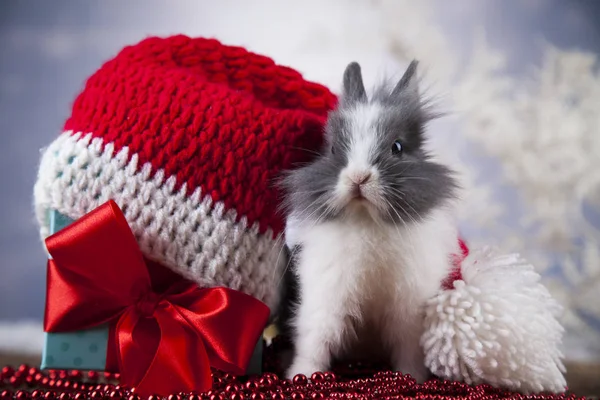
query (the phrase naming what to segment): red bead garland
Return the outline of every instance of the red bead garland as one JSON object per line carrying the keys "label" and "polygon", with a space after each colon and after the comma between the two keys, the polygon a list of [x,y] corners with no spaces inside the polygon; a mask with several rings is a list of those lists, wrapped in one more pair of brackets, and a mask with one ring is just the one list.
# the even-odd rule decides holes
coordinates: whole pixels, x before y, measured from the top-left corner
{"label": "red bead garland", "polygon": [[540,394],[527,396],[494,388],[485,384],[473,386],[462,383],[432,379],[419,385],[412,377],[395,372],[381,370],[381,366],[353,365],[342,365],[335,368],[335,372],[316,372],[310,376],[298,375],[291,380],[280,378],[276,372],[281,372],[272,346],[265,351],[265,370],[269,371],[260,376],[250,377],[239,377],[213,370],[213,389],[206,393],[186,393],[172,394],[162,399],[155,395],[145,399],[141,399],[133,390],[121,387],[118,383],[119,374],[73,371],[41,371],[37,368],[22,365],[16,370],[10,367],[4,367],[0,372],[0,400],[179,400],[272,400],[371,399],[403,398],[425,400],[461,399],[478,400],[505,399],[531,400],[585,399],[571,394]]}

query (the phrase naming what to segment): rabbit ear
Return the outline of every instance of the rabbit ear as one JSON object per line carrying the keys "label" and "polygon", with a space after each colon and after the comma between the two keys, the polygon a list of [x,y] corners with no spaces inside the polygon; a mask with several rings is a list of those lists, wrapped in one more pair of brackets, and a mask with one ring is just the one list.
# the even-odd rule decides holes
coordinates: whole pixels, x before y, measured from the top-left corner
{"label": "rabbit ear", "polygon": [[345,69],[343,80],[343,99],[346,104],[357,103],[367,103],[367,97],[362,78],[360,65],[356,62],[351,62]]}
{"label": "rabbit ear", "polygon": [[419,93],[418,82],[416,74],[418,64],[418,60],[413,60],[409,65],[403,76],[393,90],[390,96],[391,99],[399,100],[399,99],[408,97],[409,98],[419,98]]}

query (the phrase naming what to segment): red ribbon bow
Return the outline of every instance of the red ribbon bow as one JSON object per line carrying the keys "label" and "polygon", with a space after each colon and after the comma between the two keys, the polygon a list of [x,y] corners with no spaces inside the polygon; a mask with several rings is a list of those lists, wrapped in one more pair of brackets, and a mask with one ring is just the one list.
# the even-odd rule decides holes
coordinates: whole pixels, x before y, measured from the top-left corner
{"label": "red ribbon bow", "polygon": [[212,383],[210,367],[237,374],[244,374],[255,347],[269,316],[269,308],[253,297],[228,288],[201,289],[192,282],[180,280],[165,291],[158,293],[153,290],[149,273],[136,241],[119,207],[111,200],[64,229],[46,239],[47,248],[52,257],[48,263],[45,326],[45,332],[61,332],[83,330],[107,323],[111,324],[113,336],[108,340],[116,345],[115,351],[123,384],[135,388],[137,393],[167,395],[173,393],[210,390]]}

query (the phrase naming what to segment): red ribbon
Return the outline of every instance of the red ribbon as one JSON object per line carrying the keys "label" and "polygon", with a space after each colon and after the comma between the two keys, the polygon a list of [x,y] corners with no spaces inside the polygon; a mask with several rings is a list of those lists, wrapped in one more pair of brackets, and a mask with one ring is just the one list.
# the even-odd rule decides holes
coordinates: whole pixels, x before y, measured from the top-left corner
{"label": "red ribbon", "polygon": [[107,323],[111,324],[115,336],[108,341],[115,344],[122,384],[135,388],[142,395],[156,394],[165,395],[173,393],[210,390],[212,383],[210,367],[237,374],[244,374],[255,347],[269,316],[269,308],[253,297],[228,288],[201,289],[191,282],[180,280],[165,291],[157,292],[153,290],[149,273],[136,241],[119,207],[111,200],[64,229],[46,239],[47,248],[52,257],[48,263],[45,326],[45,332],[63,332],[83,330]]}

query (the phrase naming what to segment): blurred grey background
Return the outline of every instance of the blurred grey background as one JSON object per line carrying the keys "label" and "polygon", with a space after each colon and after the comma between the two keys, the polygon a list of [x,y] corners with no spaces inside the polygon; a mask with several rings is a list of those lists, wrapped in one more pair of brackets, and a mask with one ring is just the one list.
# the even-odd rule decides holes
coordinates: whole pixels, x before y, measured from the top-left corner
{"label": "blurred grey background", "polygon": [[[553,82],[580,84],[587,88],[586,97],[564,109],[564,120],[578,124],[596,147],[599,122],[580,110],[582,103],[600,106],[600,89],[596,58],[600,50],[600,1],[591,0],[555,0],[357,1],[177,1],[54,1],[8,0],[0,2],[0,216],[0,348],[39,351],[44,304],[45,256],[33,215],[32,194],[41,149],[60,133],[73,101],[89,75],[124,46],[153,35],[183,34],[214,37],[228,44],[243,46],[271,57],[336,90],[345,64],[354,59],[362,62],[367,83],[372,82],[382,69],[395,71],[413,55],[425,61],[433,86],[448,97],[448,107],[460,117],[441,122],[434,128],[442,133],[439,141],[457,153],[457,159],[472,175],[474,207],[460,219],[467,240],[498,245],[509,251],[524,251],[539,268],[553,292],[568,308],[568,357],[600,359],[600,206],[600,181],[595,176],[600,170],[600,153],[582,155],[588,165],[573,182],[594,182],[578,195],[573,191],[554,211],[541,214],[539,200],[567,191],[560,183],[531,191],[531,182],[518,179],[522,161],[536,145],[519,142],[525,136],[544,144],[540,104],[561,100],[564,95]],[[551,240],[533,241],[534,236],[545,237],[545,232],[559,237],[561,242],[573,245],[559,251]],[[512,92],[528,87],[518,108]],[[558,135],[555,143],[559,148],[572,139]],[[489,130],[479,129],[484,119],[492,126]],[[520,139],[502,132],[523,132]],[[498,150],[515,148],[512,156]],[[514,129],[504,124],[514,117]],[[523,216],[536,216],[531,224]],[[567,233],[556,227],[569,225]],[[535,111],[536,121],[526,118]],[[494,53],[482,55],[480,49]]]}

